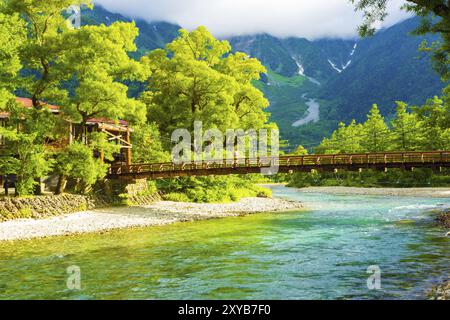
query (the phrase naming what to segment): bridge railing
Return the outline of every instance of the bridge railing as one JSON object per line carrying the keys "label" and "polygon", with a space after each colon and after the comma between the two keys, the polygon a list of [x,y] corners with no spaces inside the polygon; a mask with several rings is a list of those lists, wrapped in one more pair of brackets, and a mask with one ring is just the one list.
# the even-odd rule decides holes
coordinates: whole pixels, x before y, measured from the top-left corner
{"label": "bridge railing", "polygon": [[243,158],[226,161],[220,163],[216,162],[196,162],[181,164],[168,163],[140,164],[112,166],[110,169],[110,175],[151,173],[158,173],[182,171],[191,171],[221,169],[246,168],[261,168],[268,167],[272,165],[283,167],[317,167],[334,165],[339,166],[360,166],[387,164],[406,164],[410,165],[419,164],[427,164],[450,163],[450,151],[439,151],[437,152],[403,152],[381,153],[353,154],[312,155],[298,156],[282,156],[277,158],[267,157],[263,157],[255,159]]}

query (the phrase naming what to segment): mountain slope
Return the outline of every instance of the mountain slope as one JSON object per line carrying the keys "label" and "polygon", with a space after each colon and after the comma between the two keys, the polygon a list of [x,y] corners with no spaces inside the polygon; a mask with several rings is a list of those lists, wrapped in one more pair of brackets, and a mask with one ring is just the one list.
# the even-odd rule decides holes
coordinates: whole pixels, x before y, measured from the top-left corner
{"label": "mountain slope", "polygon": [[[303,144],[311,147],[316,145],[336,127],[340,121],[349,121],[354,118],[363,119],[373,103],[378,103],[384,115],[389,116],[394,112],[395,101],[400,100],[413,104],[423,103],[428,98],[440,93],[443,84],[433,70],[428,57],[416,58],[421,55],[416,51],[423,38],[407,35],[416,27],[419,19],[413,18],[380,32],[372,38],[355,40],[325,39],[315,41],[299,38],[280,39],[267,34],[233,37],[229,39],[234,51],[242,51],[261,60],[269,71],[257,85],[266,95],[271,103],[269,110],[272,114],[272,121],[278,122],[283,138],[289,140],[293,146]],[[177,36],[180,27],[166,22],[150,23],[137,20],[136,24],[141,31],[137,40],[138,50],[134,57],[139,57],[151,50],[163,47]],[[109,12],[98,5],[94,10],[83,11],[83,24],[109,24],[115,21],[132,21],[122,15]],[[320,104],[320,120],[295,128],[294,123],[308,114],[308,105],[314,97]],[[137,96],[143,89],[141,85],[133,84],[131,92]]]}
{"label": "mountain slope", "polygon": [[[141,56],[152,50],[159,48],[163,48],[166,44],[174,40],[178,36],[178,32],[181,28],[179,26],[164,22],[149,23],[142,20],[136,20],[136,25],[140,31],[139,35],[136,41],[138,50],[136,57]],[[99,5],[96,5],[93,11],[88,9],[82,11],[82,22],[86,25],[97,25],[102,24],[109,25],[114,22],[119,21],[129,22],[133,20],[118,14],[109,12]]]}
{"label": "mountain slope", "polygon": [[[358,43],[357,51],[350,67],[340,74],[334,75],[323,89],[321,93],[321,98],[333,101],[333,105],[339,112],[348,115],[346,119],[353,118],[361,119],[369,110],[373,103],[379,104],[381,111],[388,116],[394,112],[394,102],[398,100],[405,101],[413,104],[422,103],[428,98],[440,93],[443,85],[438,76],[432,69],[429,57],[418,52],[418,47],[423,38],[407,35],[418,25],[418,19],[411,19],[381,32],[372,38],[363,40]],[[429,42],[437,39],[428,37]]]}
{"label": "mountain slope", "polygon": [[[429,57],[420,55],[418,48],[423,38],[409,35],[419,22],[419,18],[413,18],[382,31],[372,38],[353,40],[325,39],[314,41],[297,38],[279,39],[266,37],[262,43],[260,36],[246,37],[246,46],[242,46],[237,41],[234,49],[245,51],[258,58],[262,57],[271,70],[276,66],[284,66],[277,71],[287,77],[296,78],[299,74],[307,77],[309,81],[301,82],[296,86],[275,86],[270,80],[274,76],[270,74],[263,79],[265,84],[262,88],[271,102],[269,110],[272,114],[272,120],[279,124],[283,138],[287,139],[294,145],[303,144],[310,146],[320,143],[322,137],[335,129],[340,121],[348,122],[353,119],[363,120],[373,104],[377,102],[383,114],[389,118],[395,111],[395,101],[399,100],[414,104],[424,103],[428,98],[439,94],[444,85],[432,68]],[[321,106],[320,121],[299,127],[292,126],[296,121],[307,115],[305,93],[310,98],[318,98]],[[274,55],[268,63],[265,47],[276,47],[280,54]],[[427,37],[429,41],[437,40],[437,37]]]}

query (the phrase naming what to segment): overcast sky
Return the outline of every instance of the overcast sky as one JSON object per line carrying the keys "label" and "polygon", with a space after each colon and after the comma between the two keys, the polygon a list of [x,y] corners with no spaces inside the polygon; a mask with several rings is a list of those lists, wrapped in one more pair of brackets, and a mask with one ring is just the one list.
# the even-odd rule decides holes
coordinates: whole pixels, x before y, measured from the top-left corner
{"label": "overcast sky", "polygon": [[[206,26],[216,37],[223,37],[235,35],[244,35],[264,32],[281,37],[294,36],[312,39],[327,37],[352,38],[356,36],[356,27],[361,21],[361,13],[355,13],[353,7],[348,0],[93,0],[111,11],[135,18],[141,18],[150,22],[155,21],[167,21],[191,30],[201,25]],[[383,26],[390,26],[408,17],[406,13],[399,9],[404,0],[390,0],[390,15]]]}

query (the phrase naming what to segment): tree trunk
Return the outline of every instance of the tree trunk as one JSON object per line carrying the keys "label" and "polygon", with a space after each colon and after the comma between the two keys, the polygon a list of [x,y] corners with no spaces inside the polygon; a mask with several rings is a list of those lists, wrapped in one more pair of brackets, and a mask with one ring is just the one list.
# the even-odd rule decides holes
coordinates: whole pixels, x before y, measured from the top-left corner
{"label": "tree trunk", "polygon": [[64,175],[60,175],[58,181],[55,193],[56,195],[60,195],[60,194],[64,193],[67,185],[67,177]]}
{"label": "tree trunk", "polygon": [[8,175],[6,175],[5,178],[4,186],[5,192],[5,196],[8,196],[9,194],[9,186]]}

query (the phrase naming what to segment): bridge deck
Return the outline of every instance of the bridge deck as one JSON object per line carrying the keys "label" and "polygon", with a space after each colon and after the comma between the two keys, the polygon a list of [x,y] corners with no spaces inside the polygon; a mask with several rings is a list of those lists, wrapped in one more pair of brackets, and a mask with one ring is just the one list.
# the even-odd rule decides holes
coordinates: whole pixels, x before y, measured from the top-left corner
{"label": "bridge deck", "polygon": [[262,169],[266,169],[274,165],[278,167],[278,172],[284,173],[293,172],[311,172],[311,170],[326,171],[342,170],[347,171],[356,171],[360,169],[370,169],[383,170],[387,168],[402,168],[408,170],[415,168],[437,168],[450,167],[450,151],[438,151],[436,152],[403,152],[381,153],[355,154],[314,155],[300,156],[282,156],[278,158],[238,159],[232,161],[220,163],[208,162],[196,162],[181,164],[168,163],[140,164],[112,166],[109,173],[109,179],[140,179],[144,178],[157,179],[192,176],[223,175],[239,174],[260,173]]}

